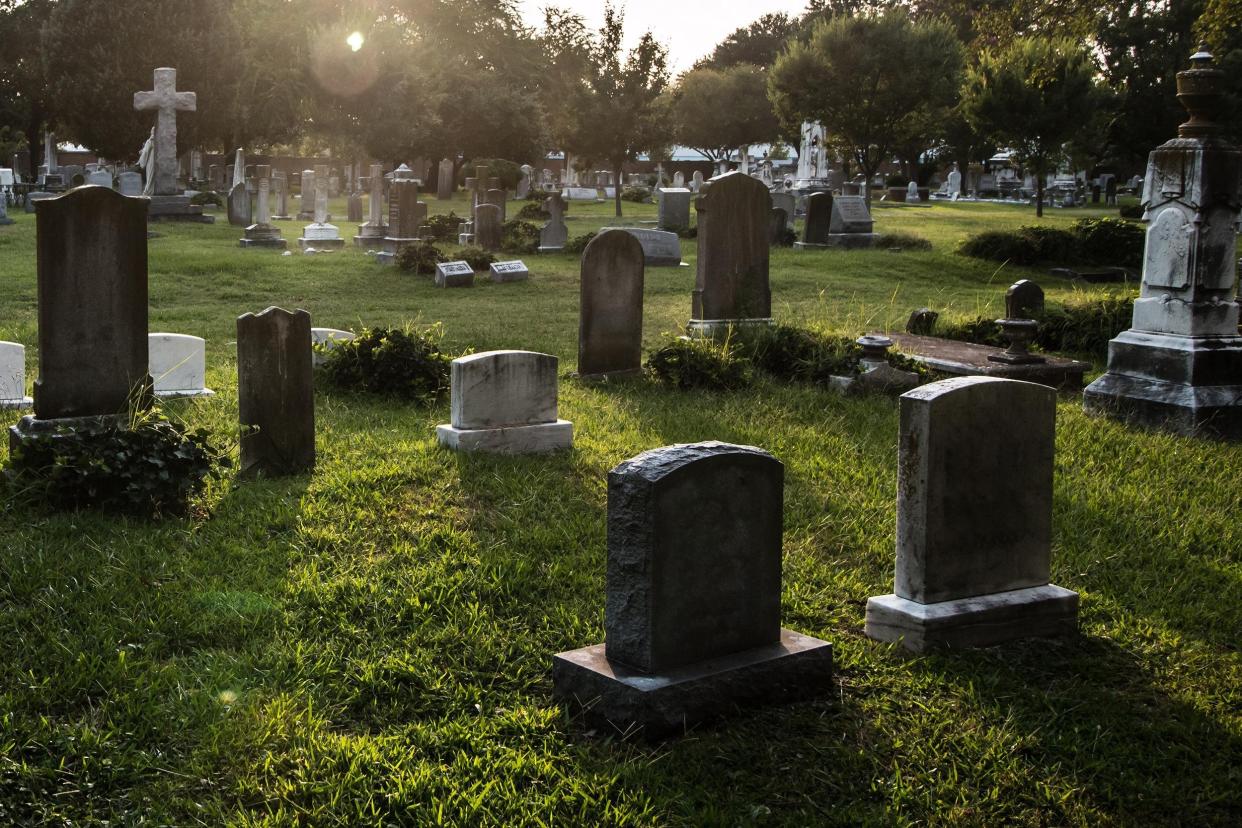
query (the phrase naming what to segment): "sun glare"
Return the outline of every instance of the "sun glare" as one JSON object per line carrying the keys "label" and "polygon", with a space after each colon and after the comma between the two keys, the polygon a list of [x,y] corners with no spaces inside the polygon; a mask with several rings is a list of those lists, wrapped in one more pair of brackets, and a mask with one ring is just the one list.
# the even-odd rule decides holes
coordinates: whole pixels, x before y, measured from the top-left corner
{"label": "sun glare", "polygon": [[351,47],[352,51],[356,52],[360,50],[364,43],[364,37],[360,32],[355,31],[346,39],[346,43]]}

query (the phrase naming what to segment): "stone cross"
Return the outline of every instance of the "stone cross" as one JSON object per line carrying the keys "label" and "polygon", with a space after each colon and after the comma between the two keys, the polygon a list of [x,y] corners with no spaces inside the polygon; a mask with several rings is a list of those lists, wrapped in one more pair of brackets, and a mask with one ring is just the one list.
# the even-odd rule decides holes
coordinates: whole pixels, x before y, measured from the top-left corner
{"label": "stone cross", "polygon": [[176,151],[176,110],[196,111],[196,94],[191,92],[176,92],[176,68],[156,68],[154,72],[154,90],[134,93],[134,108],[140,111],[153,109],[158,111],[155,139],[154,195],[176,195],[177,158]]}

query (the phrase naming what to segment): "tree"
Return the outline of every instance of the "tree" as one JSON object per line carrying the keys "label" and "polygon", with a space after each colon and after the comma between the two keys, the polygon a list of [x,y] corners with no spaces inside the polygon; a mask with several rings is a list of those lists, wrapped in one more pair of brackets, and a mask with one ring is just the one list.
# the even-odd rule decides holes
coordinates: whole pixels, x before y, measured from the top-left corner
{"label": "tree", "polygon": [[[1207,0],[1203,13],[1195,24],[1195,31],[1206,41],[1213,52],[1216,66],[1226,72],[1230,88],[1227,97],[1227,111],[1222,117],[1228,134],[1235,143],[1242,143],[1242,0]],[[1185,68],[1186,56],[1179,56],[1182,62],[1178,68]]]}
{"label": "tree", "polygon": [[726,158],[732,150],[745,145],[774,141],[781,134],[781,125],[767,96],[767,71],[758,66],[739,64],[723,69],[704,67],[693,69],[681,77],[669,100],[674,139],[679,143],[696,149],[714,161]]}
{"label": "tree", "polygon": [[623,15],[610,5],[605,8],[604,26],[595,36],[586,36],[581,26],[562,20],[560,26],[583,33],[581,43],[566,54],[572,55],[576,51],[583,59],[583,74],[567,85],[567,95],[558,109],[559,141],[563,149],[582,157],[607,163],[616,177],[615,213],[622,216],[621,186],[623,165],[645,151],[657,153],[671,140],[670,130],[660,104],[662,94],[668,84],[667,53],[650,32],[644,33],[636,47],[622,58]]}
{"label": "tree", "polygon": [[746,26],[738,28],[717,45],[711,54],[697,62],[694,68],[711,67],[719,69],[744,64],[766,67],[771,65],[789,40],[803,30],[800,20],[783,13],[768,13]]}
{"label": "tree", "polygon": [[33,170],[43,163],[41,134],[51,117],[42,62],[36,49],[26,46],[38,42],[40,31],[54,7],[52,0],[0,0],[0,43],[7,44],[0,52],[0,143],[5,144],[5,152],[0,157],[0,164],[7,162],[10,153],[24,145],[31,150]]}
{"label": "tree", "polygon": [[870,200],[870,183],[880,165],[891,157],[894,148],[933,142],[937,125],[954,105],[960,85],[963,60],[962,48],[951,27],[939,21],[912,22],[903,14],[895,12],[876,17],[837,17],[817,23],[806,42],[794,41],[769,72],[769,93],[778,114],[788,125],[811,120],[824,124],[829,140],[842,154],[852,158],[867,179],[866,196]]}
{"label": "tree", "polygon": [[1063,156],[1063,148],[1090,119],[1096,107],[1095,69],[1085,49],[1068,39],[1023,38],[1000,50],[984,52],[977,66],[968,72],[963,94],[963,111],[974,127],[1014,150],[1017,161],[1033,169],[1037,179],[1036,214],[1041,217],[1046,173]]}

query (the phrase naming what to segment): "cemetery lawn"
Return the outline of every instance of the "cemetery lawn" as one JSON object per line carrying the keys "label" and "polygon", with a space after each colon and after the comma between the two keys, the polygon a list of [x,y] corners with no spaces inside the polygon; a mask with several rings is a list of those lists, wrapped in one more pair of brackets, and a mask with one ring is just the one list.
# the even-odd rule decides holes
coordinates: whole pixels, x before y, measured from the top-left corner
{"label": "cemetery lawn", "polygon": [[[641,380],[592,386],[562,377],[561,416],[575,422],[575,450],[551,457],[460,456],[437,448],[433,427],[448,420],[447,399],[428,409],[322,387],[317,390],[318,467],[312,476],[212,487],[194,518],[151,523],[93,513],[58,514],[4,500],[0,520],[0,824],[275,825],[1236,825],[1242,822],[1242,447],[1141,432],[1084,416],[1077,395],[1063,395],[1058,412],[1052,581],[1082,594],[1080,637],[918,657],[862,637],[865,599],[892,590],[898,417],[892,399],[845,399],[820,389],[763,381],[740,393],[675,392]],[[625,458],[659,445],[708,439],[763,446],[786,464],[783,626],[834,642],[839,669],[820,701],[746,713],[663,745],[631,744],[569,717],[550,700],[550,655],[603,640],[606,471]],[[150,329],[205,336],[212,401],[169,405],[170,412],[230,443],[236,432],[235,316],[271,305],[310,310],[315,325],[339,328],[441,322],[448,350],[518,348],[559,354],[563,375],[576,363],[577,257],[528,255],[531,281],[450,291],[372,261],[356,249],[319,257],[241,250],[223,216],[215,226],[158,225],[150,246]],[[970,232],[1035,222],[1032,208],[977,204],[876,207],[877,231],[913,231],[933,241],[933,251],[773,252],[771,281],[776,319],[850,334],[900,328],[911,309],[928,305],[950,318],[1000,314],[1004,287],[1022,276],[1039,280],[1053,301],[1084,292],[1043,272],[964,259],[952,250]],[[28,346],[28,381],[37,374],[34,217],[12,210],[18,224],[0,229],[0,337]],[[647,270],[644,338],[649,349],[688,319],[693,268]],[[612,205],[571,204],[570,237],[611,223]],[[1096,210],[1049,211],[1043,223],[1065,225]],[[654,219],[654,207],[625,204],[627,222]],[[302,223],[280,223],[293,248]]]}

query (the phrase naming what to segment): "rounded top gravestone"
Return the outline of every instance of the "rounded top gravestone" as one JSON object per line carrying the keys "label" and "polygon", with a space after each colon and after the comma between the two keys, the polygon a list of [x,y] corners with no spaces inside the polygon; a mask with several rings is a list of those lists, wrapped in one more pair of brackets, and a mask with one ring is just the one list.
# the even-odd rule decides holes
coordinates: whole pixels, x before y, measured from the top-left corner
{"label": "rounded top gravestone", "polygon": [[622,229],[603,230],[586,246],[581,262],[578,373],[583,376],[629,373],[641,371],[641,348],[644,276],[645,271],[643,247],[635,236]]}
{"label": "rounded top gravestone", "polygon": [[769,283],[769,228],[771,201],[766,185],[751,176],[734,172],[711,179],[696,203],[698,218],[696,285],[693,294],[692,320],[758,319],[771,317],[771,301]]}

